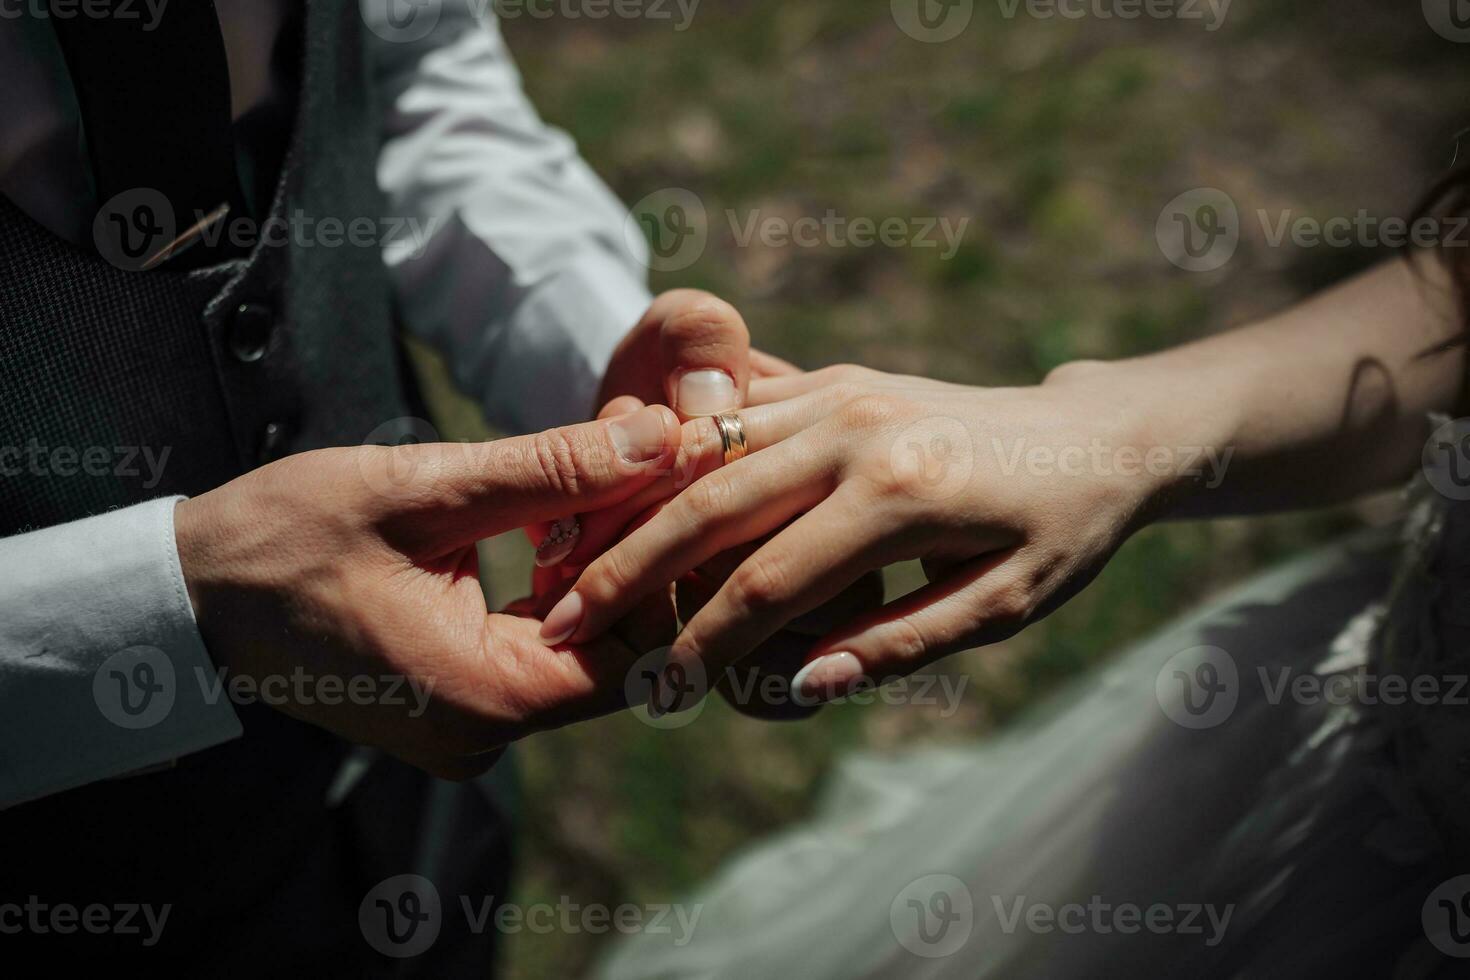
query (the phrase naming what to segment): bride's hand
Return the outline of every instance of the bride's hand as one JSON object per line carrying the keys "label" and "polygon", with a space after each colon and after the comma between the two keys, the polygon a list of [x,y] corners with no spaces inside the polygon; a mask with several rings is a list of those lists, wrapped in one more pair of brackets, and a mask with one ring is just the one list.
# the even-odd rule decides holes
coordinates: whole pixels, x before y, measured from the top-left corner
{"label": "bride's hand", "polygon": [[[845,366],[752,382],[748,407],[740,411],[751,453],[722,467],[722,446],[711,419],[686,423],[681,455],[670,474],[629,503],[589,517],[569,566],[591,560],[574,587],[545,619],[543,638],[583,642],[600,635],[643,597],[729,549],[773,535],[741,562],[675,640],[670,660],[685,663],[700,658],[709,677],[738,662],[774,632],[836,596],[866,573],[904,559],[922,559],[931,584],[831,630],[811,648],[797,682],[804,697],[824,699],[839,695],[861,677],[883,680],[910,672],[942,655],[1006,638],[1053,609],[1083,586],[1175,487],[1211,476],[1206,456],[1167,440],[1174,420],[1146,409],[1144,392],[1117,382],[1107,367],[1077,364],[1030,388],[981,389]],[[673,497],[651,518],[599,556],[627,522],[661,495]]]}

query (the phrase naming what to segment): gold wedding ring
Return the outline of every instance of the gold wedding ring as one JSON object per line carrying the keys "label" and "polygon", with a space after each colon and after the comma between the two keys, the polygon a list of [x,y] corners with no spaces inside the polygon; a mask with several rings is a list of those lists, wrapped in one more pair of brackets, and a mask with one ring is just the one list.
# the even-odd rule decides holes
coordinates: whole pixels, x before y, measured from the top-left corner
{"label": "gold wedding ring", "polygon": [[745,456],[748,451],[743,423],[737,414],[714,414],[714,420],[722,441],[724,466]]}

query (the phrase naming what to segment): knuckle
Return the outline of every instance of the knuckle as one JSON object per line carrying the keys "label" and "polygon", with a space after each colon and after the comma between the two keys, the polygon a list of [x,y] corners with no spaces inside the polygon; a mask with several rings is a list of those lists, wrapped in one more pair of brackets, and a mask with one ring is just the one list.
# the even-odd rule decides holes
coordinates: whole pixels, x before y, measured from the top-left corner
{"label": "knuckle", "polygon": [[903,399],[889,394],[865,392],[855,397],[847,400],[838,411],[837,415],[840,422],[847,428],[863,431],[870,431],[883,428],[891,424],[904,413]]}
{"label": "knuckle", "polygon": [[868,389],[862,384],[851,381],[838,381],[828,387],[827,391],[834,404],[840,407],[850,403],[860,398],[867,393]]}
{"label": "knuckle", "polygon": [[764,558],[757,554],[741,565],[731,577],[730,584],[738,602],[748,609],[768,609],[787,600],[790,595],[790,578],[777,562],[769,558]]}
{"label": "knuckle", "polygon": [[930,648],[930,641],[921,628],[909,616],[901,616],[891,622],[885,642],[890,655],[900,662],[911,662],[920,660]]}
{"label": "knuckle", "polygon": [[677,498],[683,513],[691,525],[703,525],[721,518],[728,510],[734,492],[729,480],[717,474],[711,474],[693,484]]}
{"label": "knuckle", "polygon": [[531,445],[537,474],[548,490],[557,495],[570,497],[576,496],[581,487],[583,476],[581,470],[587,455],[570,433],[561,429],[551,429],[534,435]]}
{"label": "knuckle", "polygon": [[626,548],[615,546],[597,558],[584,570],[575,587],[584,600],[595,608],[607,608],[615,605],[621,597],[628,595],[638,582],[638,571],[627,556]]}
{"label": "knuckle", "polygon": [[679,455],[681,462],[687,459],[697,463],[704,460],[718,459],[723,450],[723,445],[713,418],[707,417],[700,417],[685,424],[685,433],[689,438],[681,441],[681,447]]}
{"label": "knuckle", "polygon": [[829,388],[844,385],[855,386],[867,381],[878,373],[860,365],[848,363],[841,363],[821,368],[811,373],[825,386]]}
{"label": "knuckle", "polygon": [[832,370],[840,381],[848,383],[860,383],[865,382],[876,376],[879,372],[862,365],[845,363],[834,366]]}
{"label": "knuckle", "polygon": [[1004,583],[997,586],[984,602],[983,615],[986,625],[992,629],[1012,633],[1019,630],[1029,619],[1032,606],[1029,590],[1019,583]]}

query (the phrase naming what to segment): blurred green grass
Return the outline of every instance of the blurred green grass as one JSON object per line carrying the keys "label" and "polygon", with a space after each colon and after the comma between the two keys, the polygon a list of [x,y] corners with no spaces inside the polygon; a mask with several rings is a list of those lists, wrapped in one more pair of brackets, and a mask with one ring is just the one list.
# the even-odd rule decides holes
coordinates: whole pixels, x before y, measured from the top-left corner
{"label": "blurred green grass", "polygon": [[[1316,215],[1405,214],[1430,174],[1448,162],[1454,107],[1436,93],[1463,90],[1463,52],[1433,36],[1415,12],[1354,0],[1316,11],[1289,4],[1236,5],[1218,33],[1184,21],[1006,20],[995,4],[979,3],[970,29],[948,44],[921,44],[901,34],[880,0],[730,0],[700,5],[689,31],[652,21],[515,20],[504,27],[543,116],[572,133],[593,165],[628,202],[665,187],[698,193],[710,216],[709,248],[689,270],[654,277],[655,288],[694,284],[724,295],[744,310],[758,345],[809,368],[846,361],[980,385],[1028,384],[1069,358],[1127,356],[1207,334],[1265,313],[1378,257],[1362,251],[1299,252],[1266,248],[1248,217],[1260,208]],[[845,751],[969,741],[1005,723],[1047,691],[1227,583],[1358,523],[1358,512],[1341,512],[1150,528],[1125,546],[1094,584],[1057,614],[1009,642],[951,659],[942,669],[973,678],[957,715],[915,706],[836,706],[801,724],[753,723],[715,702],[688,728],[660,732],[627,715],[527,739],[518,752],[524,784],[518,902],[664,902],[693,886],[743,845],[806,813],[832,761]],[[738,247],[725,213],[822,217],[830,209],[843,216],[972,219],[960,252],[945,262],[937,249]],[[1154,222],[1166,201],[1194,186],[1220,186],[1235,198],[1246,221],[1240,253],[1219,273],[1186,274],[1167,263],[1154,241]],[[581,975],[608,937],[519,933],[507,939],[505,974],[518,980]],[[509,537],[485,547],[492,592],[503,601],[524,591],[530,548]],[[442,379],[432,386],[445,431],[473,435],[478,422],[444,394]],[[886,577],[894,595],[920,583],[918,568],[900,565]]]}

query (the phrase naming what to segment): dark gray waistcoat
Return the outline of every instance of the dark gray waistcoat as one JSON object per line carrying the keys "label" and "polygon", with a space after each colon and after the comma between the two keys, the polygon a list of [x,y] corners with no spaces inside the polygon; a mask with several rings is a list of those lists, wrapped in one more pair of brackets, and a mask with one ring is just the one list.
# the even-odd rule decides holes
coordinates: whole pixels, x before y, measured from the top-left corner
{"label": "dark gray waistcoat", "polygon": [[[115,465],[127,448],[168,454],[161,481],[150,487],[147,466],[99,475],[20,474],[0,477],[0,536],[43,527],[165,495],[202,493],[280,455],[326,446],[359,444],[387,422],[409,415],[406,371],[391,326],[388,290],[379,247],[258,246],[244,259],[194,271],[126,272],[53,236],[0,197],[0,447],[104,447]],[[144,904],[173,907],[162,945],[148,952],[132,937],[49,937],[66,948],[98,942],[209,973],[254,972],[267,957],[297,973],[314,967],[356,973],[361,962],[385,962],[362,941],[357,905],[375,880],[421,866],[426,846],[419,838],[425,794],[436,793],[440,848],[452,847],[470,892],[503,893],[504,840],[483,797],[441,787],[396,762],[379,762],[343,804],[328,807],[328,792],[350,748],[334,737],[262,706],[240,707],[244,738],[180,760],[173,770],[87,786],[0,813],[0,901]],[[270,213],[285,218],[384,221],[374,177],[379,136],[357,2],[307,3],[301,94],[294,135]],[[488,938],[453,947],[445,933],[438,955],[461,955],[483,967]]]}

